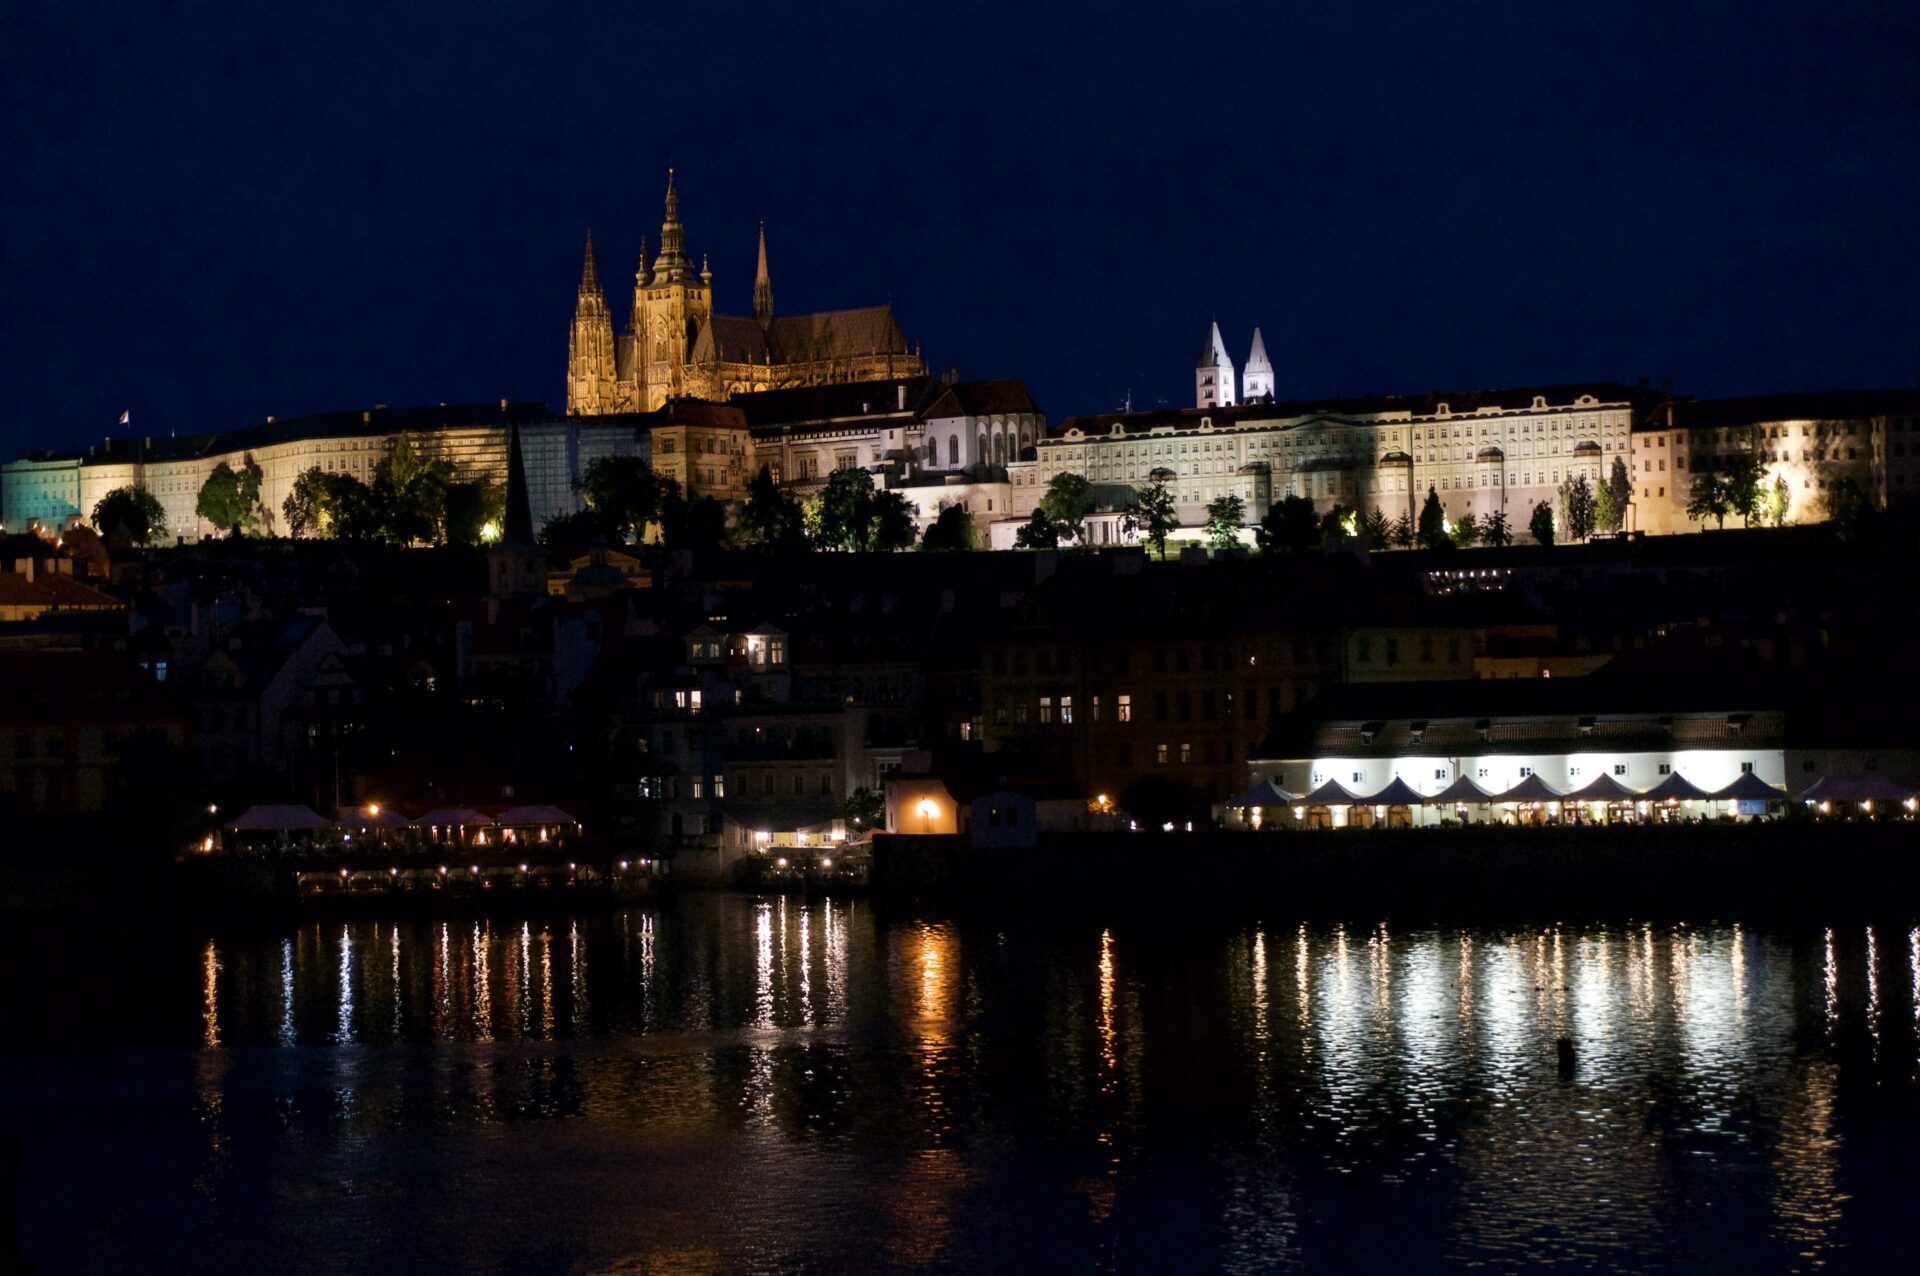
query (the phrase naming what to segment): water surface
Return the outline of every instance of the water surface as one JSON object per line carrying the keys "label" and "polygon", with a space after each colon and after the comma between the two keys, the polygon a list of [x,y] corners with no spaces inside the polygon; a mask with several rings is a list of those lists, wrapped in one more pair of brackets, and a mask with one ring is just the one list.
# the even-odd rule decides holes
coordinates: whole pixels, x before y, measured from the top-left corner
{"label": "water surface", "polygon": [[[283,934],[126,940],[107,924],[18,937],[7,975],[4,1116],[17,1175],[23,1256],[48,1271],[273,1269],[281,1271],[1418,1270],[1442,1268],[1662,1271],[1913,1270],[1920,1261],[1920,1090],[1916,1086],[1920,929],[1884,926],[1786,931],[1634,924],[1518,930],[1066,923],[1012,927],[878,918],[866,904],[694,896],[667,908],[538,920],[314,922]],[[1558,1037],[1576,1044],[1570,1076],[1555,1057]]]}

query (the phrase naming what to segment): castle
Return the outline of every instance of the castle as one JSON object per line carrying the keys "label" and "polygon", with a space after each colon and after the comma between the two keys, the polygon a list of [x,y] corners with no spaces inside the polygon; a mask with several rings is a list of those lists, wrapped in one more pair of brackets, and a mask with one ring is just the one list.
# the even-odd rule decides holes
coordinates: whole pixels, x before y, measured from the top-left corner
{"label": "castle", "polygon": [[751,317],[716,314],[712,306],[712,276],[704,257],[697,272],[684,247],[678,197],[670,169],[659,253],[649,269],[643,240],[627,332],[615,339],[611,314],[597,276],[590,231],[569,344],[566,405],[569,415],[584,416],[656,410],[675,397],[722,401],[737,393],[841,382],[884,380],[925,374],[918,351],[908,345],[889,305],[776,317],[762,226]]}

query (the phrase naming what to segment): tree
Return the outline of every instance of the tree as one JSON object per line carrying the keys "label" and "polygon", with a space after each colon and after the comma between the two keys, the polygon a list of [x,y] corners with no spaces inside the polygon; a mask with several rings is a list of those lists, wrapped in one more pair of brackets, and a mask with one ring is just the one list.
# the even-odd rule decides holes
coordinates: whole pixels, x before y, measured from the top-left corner
{"label": "tree", "polygon": [[1875,509],[1873,499],[1863,492],[1853,476],[1844,476],[1830,481],[1821,495],[1819,502],[1825,517],[1842,540],[1860,539],[1869,529]]}
{"label": "tree", "polygon": [[1320,517],[1320,536],[1323,541],[1331,542],[1358,533],[1358,516],[1356,508],[1336,504]]}
{"label": "tree", "polygon": [[1054,522],[1043,508],[1036,506],[1030,515],[1027,523],[1015,530],[1014,544],[1017,549],[1050,550],[1058,547],[1061,536],[1059,525]]}
{"label": "tree", "polygon": [[1542,546],[1550,546],[1554,544],[1555,538],[1554,513],[1550,503],[1543,500],[1534,506],[1529,523],[1529,530],[1535,541]]}
{"label": "tree", "polygon": [[1473,513],[1468,512],[1454,526],[1453,539],[1460,547],[1471,547],[1478,543],[1482,535],[1482,530],[1479,521]]}
{"label": "tree", "polygon": [[593,511],[583,510],[574,513],[557,516],[547,522],[539,534],[539,542],[547,548],[552,558],[569,560],[584,554],[595,541],[608,539],[608,530]]}
{"label": "tree", "polygon": [[1262,553],[1270,555],[1302,553],[1310,550],[1319,542],[1320,528],[1310,498],[1289,495],[1272,504],[1255,529],[1255,539]]}
{"label": "tree", "polygon": [[1169,534],[1179,527],[1174,494],[1163,479],[1155,478],[1152,482],[1136,489],[1135,499],[1125,515],[1124,526],[1129,533],[1138,533],[1144,541],[1155,549],[1164,562]]}
{"label": "tree", "polygon": [[[660,523],[663,542],[668,549],[701,552],[718,549],[725,544],[727,536],[727,514],[724,504],[706,495],[688,501],[677,482],[669,478],[659,480],[659,496],[655,518]],[[609,526],[608,521],[603,517],[601,526]]]}
{"label": "tree", "polygon": [[1790,487],[1784,476],[1777,475],[1768,491],[1765,500],[1765,515],[1768,522],[1775,528],[1784,526],[1792,505],[1792,495]]}
{"label": "tree", "polygon": [[898,491],[881,490],[875,492],[869,507],[866,541],[862,548],[875,552],[896,552],[912,548],[916,538],[914,511],[910,502]]}
{"label": "tree", "polygon": [[1717,528],[1724,528],[1724,521],[1732,506],[1725,486],[1720,476],[1712,471],[1696,469],[1691,483],[1686,513],[1691,520],[1702,521],[1709,517],[1715,518]]}
{"label": "tree", "polygon": [[447,543],[457,545],[476,545],[489,538],[489,526],[495,538],[499,535],[505,505],[504,490],[489,480],[483,479],[475,482],[455,482],[447,484],[444,497],[444,529]]}
{"label": "tree", "polygon": [[167,534],[164,511],[158,499],[146,487],[136,484],[113,489],[102,496],[92,510],[92,523],[101,536],[109,536],[122,527],[135,545],[146,545]]}
{"label": "tree", "polygon": [[1038,505],[1059,530],[1061,539],[1071,539],[1077,544],[1085,544],[1084,520],[1095,508],[1093,485],[1084,477],[1076,473],[1059,473],[1051,479]]}
{"label": "tree", "polygon": [[1397,548],[1404,549],[1411,548],[1415,542],[1415,526],[1409,513],[1403,511],[1393,525],[1391,533],[1392,544]]}
{"label": "tree", "polygon": [[1761,510],[1763,498],[1764,467],[1758,455],[1750,451],[1740,451],[1725,457],[1720,468],[1721,479],[1726,495],[1729,513],[1738,513],[1742,518],[1744,525],[1751,526],[1753,516]]}
{"label": "tree", "polygon": [[1488,515],[1481,528],[1481,539],[1487,546],[1502,547],[1512,544],[1512,534],[1504,510],[1497,510]]}
{"label": "tree", "polygon": [[1559,488],[1559,501],[1561,509],[1561,523],[1574,541],[1585,541],[1594,529],[1596,518],[1596,504],[1593,490],[1584,473],[1568,475]]}
{"label": "tree", "polygon": [[863,469],[845,468],[831,474],[820,499],[816,543],[825,548],[841,548],[857,551],[891,551],[909,548],[914,543],[914,521],[912,507],[900,493],[876,489],[871,474]]}
{"label": "tree", "polygon": [[262,471],[249,454],[238,471],[223,460],[211,472],[198,493],[195,509],[197,515],[216,527],[227,530],[234,538],[259,524],[258,510]]}
{"label": "tree", "polygon": [[847,826],[849,838],[858,838],[863,832],[880,826],[884,819],[884,802],[881,794],[872,788],[861,786],[852,790],[836,809],[836,816]]}
{"label": "tree", "polygon": [[283,517],[289,536],[300,537],[310,534],[321,536],[326,534],[330,520],[329,502],[326,487],[327,474],[317,466],[311,466],[297,476],[282,506]]}
{"label": "tree", "polygon": [[409,434],[401,433],[395,439],[375,469],[372,491],[382,537],[401,544],[435,544],[443,539],[446,488],[454,477],[451,462],[422,455]]}
{"label": "tree", "polygon": [[932,552],[960,552],[980,549],[980,539],[975,521],[963,505],[954,504],[942,508],[932,523],[928,525],[920,544],[921,550]]}
{"label": "tree", "polygon": [[638,536],[657,517],[662,493],[661,482],[649,464],[639,457],[601,457],[590,463],[581,480],[580,487],[584,506],[599,516],[604,526],[619,537]]}
{"label": "tree", "polygon": [[1430,486],[1420,511],[1418,526],[1418,541],[1422,549],[1437,549],[1451,542],[1444,511],[1434,486]]}
{"label": "tree", "polygon": [[1382,510],[1378,506],[1360,520],[1360,530],[1371,549],[1385,549],[1390,545],[1393,532],[1392,525]]}
{"label": "tree", "polygon": [[736,536],[742,543],[778,552],[797,552],[808,548],[804,509],[801,502],[774,481],[769,467],[763,465],[749,484],[747,499],[740,511],[736,527]]}
{"label": "tree", "polygon": [[1231,549],[1239,544],[1238,534],[1243,524],[1245,515],[1245,502],[1238,494],[1228,493],[1216,498],[1207,505],[1207,518],[1204,529],[1210,543],[1215,550]]}
{"label": "tree", "polygon": [[1616,455],[1608,478],[1596,485],[1594,493],[1595,528],[1611,533],[1617,533],[1623,525],[1631,499],[1631,479],[1624,459]]}

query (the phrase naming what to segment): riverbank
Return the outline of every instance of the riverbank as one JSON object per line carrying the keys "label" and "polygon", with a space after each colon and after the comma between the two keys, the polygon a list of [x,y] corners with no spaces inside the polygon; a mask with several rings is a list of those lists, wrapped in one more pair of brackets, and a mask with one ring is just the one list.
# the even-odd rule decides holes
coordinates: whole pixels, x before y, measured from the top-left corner
{"label": "riverbank", "polygon": [[929,906],[961,912],[1080,909],[1208,910],[1228,914],[1457,920],[1510,918],[1802,916],[1913,914],[1920,905],[1920,826],[1911,823],[1833,824],[1785,822],[1631,827],[1469,828],[1262,833],[1058,835],[1024,849],[974,848],[958,837],[885,836],[875,839],[871,889],[888,906]]}

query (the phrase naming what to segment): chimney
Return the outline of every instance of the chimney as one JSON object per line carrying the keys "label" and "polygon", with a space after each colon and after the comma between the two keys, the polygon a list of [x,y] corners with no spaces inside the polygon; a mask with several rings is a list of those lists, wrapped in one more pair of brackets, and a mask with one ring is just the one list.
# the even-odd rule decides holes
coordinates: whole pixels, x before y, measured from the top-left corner
{"label": "chimney", "polygon": [[906,403],[907,386],[903,383],[897,386],[898,410],[905,411]]}

